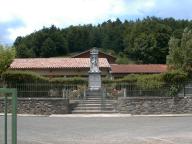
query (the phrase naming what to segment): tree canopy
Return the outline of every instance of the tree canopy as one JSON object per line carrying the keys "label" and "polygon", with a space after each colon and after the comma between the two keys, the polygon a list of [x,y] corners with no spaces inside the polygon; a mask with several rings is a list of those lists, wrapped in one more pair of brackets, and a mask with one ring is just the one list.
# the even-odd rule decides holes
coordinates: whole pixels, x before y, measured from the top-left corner
{"label": "tree canopy", "polygon": [[55,26],[54,25],[48,28],[44,27],[40,30],[32,33],[24,37],[17,37],[14,43],[16,50],[17,57],[49,57],[62,56],[66,55],[70,53],[81,52],[94,47],[102,48],[105,51],[113,51],[117,56],[122,54],[125,59],[130,59],[138,63],[166,63],[166,57],[168,54],[169,47],[168,43],[171,37],[174,37],[179,39],[182,37],[182,33],[183,29],[190,25],[192,22],[187,20],[177,20],[170,18],[163,19],[155,17],[147,17],[141,20],[139,19],[135,21],[128,21],[126,20],[123,22],[118,19],[114,21],[109,20],[98,25],[94,26],[90,24],[86,25],[72,26],[66,28],[60,29]]}
{"label": "tree canopy", "polygon": [[5,71],[7,69],[14,58],[15,56],[15,49],[10,47],[0,45],[0,76],[1,74],[1,73]]}
{"label": "tree canopy", "polygon": [[191,28],[185,28],[183,33],[181,39],[180,39],[173,37],[170,39],[169,44],[169,55],[167,57],[167,63],[172,67],[177,69],[181,69],[187,71],[191,71],[192,69],[192,32]]}

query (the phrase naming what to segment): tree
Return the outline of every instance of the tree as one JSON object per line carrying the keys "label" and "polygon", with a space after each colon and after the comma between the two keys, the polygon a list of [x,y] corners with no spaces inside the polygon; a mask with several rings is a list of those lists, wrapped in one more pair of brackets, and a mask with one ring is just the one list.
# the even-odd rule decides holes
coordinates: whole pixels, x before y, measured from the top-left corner
{"label": "tree", "polygon": [[[15,41],[14,45],[16,49],[17,53],[17,57],[43,57],[44,55],[48,57],[59,56],[67,55],[69,53],[75,53],[84,51],[89,49],[93,47],[98,47],[103,49],[107,51],[113,50],[117,56],[120,53],[124,53],[124,58],[128,57],[136,61],[136,63],[157,63],[162,64],[166,63],[166,56],[168,55],[169,47],[168,43],[171,37],[181,39],[184,28],[192,24],[192,21],[184,20],[177,20],[170,18],[163,19],[155,17],[147,17],[141,20],[129,21],[121,22],[118,18],[114,21],[110,20],[97,25],[93,25],[89,24],[85,25],[71,26],[70,27],[61,29],[54,26],[48,27],[49,28],[44,27],[40,30],[23,37],[18,37]],[[55,53],[50,53],[47,50],[52,48],[45,48],[45,44],[48,38],[50,38],[54,44]],[[42,52],[45,50],[47,52]]]}
{"label": "tree", "polygon": [[158,50],[156,46],[156,41],[153,34],[147,35],[144,33],[140,34],[137,38],[135,38],[133,46],[133,48],[130,48],[128,52],[130,57],[131,58],[139,62],[146,63],[158,63],[157,58],[156,60],[156,56],[158,56]]}
{"label": "tree", "polygon": [[49,57],[57,55],[56,54],[56,46],[54,42],[51,38],[47,38],[42,45],[41,50],[41,54],[40,52],[41,57]]}
{"label": "tree", "polygon": [[0,45],[0,73],[1,75],[3,71],[4,72],[9,66],[12,61],[15,57],[15,49],[14,48]]}
{"label": "tree", "polygon": [[92,47],[101,47],[101,33],[99,28],[94,28],[90,31],[89,42],[89,46]]}
{"label": "tree", "polygon": [[171,39],[169,42],[169,55],[167,57],[167,62],[170,66],[171,67],[178,69],[181,69],[187,71],[191,71],[192,69],[192,33],[191,29],[187,28],[185,28],[181,40],[173,37]]}
{"label": "tree", "polygon": [[23,58],[30,58],[35,57],[34,51],[30,48],[27,47],[26,44],[22,44],[24,43],[20,44],[20,45],[16,47],[16,57]]}
{"label": "tree", "polygon": [[153,17],[147,17],[147,18],[141,21],[131,22],[126,22],[125,34],[123,38],[124,38],[124,43],[125,51],[129,57],[143,63],[165,63],[166,61],[166,56],[168,53],[168,42],[170,38],[172,32],[172,28],[169,26],[164,24],[161,19]]}
{"label": "tree", "polygon": [[122,23],[118,18],[117,20],[113,22],[111,20],[107,20],[109,21],[103,23],[101,29],[101,33],[102,37],[101,44],[102,48],[107,49],[111,49],[118,53],[122,51],[123,51],[124,47],[123,46],[123,36],[124,28]]}

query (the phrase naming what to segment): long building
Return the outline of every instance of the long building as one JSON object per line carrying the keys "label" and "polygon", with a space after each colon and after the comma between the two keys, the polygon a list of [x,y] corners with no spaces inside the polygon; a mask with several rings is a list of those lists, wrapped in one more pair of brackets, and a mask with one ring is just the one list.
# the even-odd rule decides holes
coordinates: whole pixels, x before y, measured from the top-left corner
{"label": "long building", "polygon": [[[28,59],[15,59],[10,66],[9,70],[13,70],[28,71],[39,73],[40,75],[52,77],[70,77],[79,76],[86,77],[88,76],[89,66],[89,59],[87,58],[36,58],[30,59],[32,58]],[[132,64],[123,65],[115,64],[109,64],[106,58],[100,58],[99,61],[99,65],[101,72],[102,77],[109,76],[113,76],[111,77],[118,78],[123,77],[129,74],[155,74],[162,73],[167,71],[167,67],[166,65],[158,64],[140,65]]]}
{"label": "long building", "polygon": [[[14,59],[9,68],[11,70],[30,71],[38,73],[41,75],[51,77],[70,77],[79,76],[86,77],[88,76],[88,72],[90,68],[90,54],[89,56],[90,51],[86,51],[82,53],[81,53],[70,58],[24,58]],[[112,56],[105,53],[100,52],[99,55],[99,69],[100,67],[102,77],[110,77],[117,78],[125,76],[129,74],[155,74],[162,73],[167,71],[167,65],[159,64],[115,64],[115,57]]]}
{"label": "long building", "polygon": [[[82,76],[87,76],[90,66],[90,59],[88,58],[26,58],[24,59],[14,59],[9,69],[14,70],[30,71],[38,73],[41,75],[46,76],[51,76],[58,77],[63,76],[67,77]],[[105,76],[109,74],[110,69],[110,65],[107,60],[106,58],[99,58],[99,66],[102,73],[100,74],[103,76]]]}

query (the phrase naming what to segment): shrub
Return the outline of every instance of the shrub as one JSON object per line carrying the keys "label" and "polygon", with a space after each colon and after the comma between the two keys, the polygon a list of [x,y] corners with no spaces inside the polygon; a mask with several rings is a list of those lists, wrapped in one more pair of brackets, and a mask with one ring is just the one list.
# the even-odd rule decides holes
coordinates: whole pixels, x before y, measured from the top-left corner
{"label": "shrub", "polygon": [[162,74],[163,79],[165,82],[172,83],[181,83],[187,80],[188,78],[189,80],[189,77],[187,73],[183,71],[179,70],[172,70],[174,71],[170,71]]}
{"label": "shrub", "polygon": [[177,95],[177,94],[181,88],[181,86],[179,85],[178,85],[175,84],[171,85],[168,92],[168,96],[173,96]]}
{"label": "shrub", "polygon": [[69,84],[87,84],[87,80],[83,78],[79,77],[67,78],[59,77],[61,78],[53,78],[48,81],[52,83]]}
{"label": "shrub", "polygon": [[63,77],[57,78],[51,78],[45,77],[33,72],[23,71],[7,71],[2,74],[2,78],[5,82],[10,83],[51,83],[68,84],[87,84],[87,81],[84,79],[79,77],[67,78],[61,78]]}
{"label": "shrub", "polygon": [[144,90],[162,93],[165,91],[168,93],[164,95],[173,96],[175,96],[178,92],[183,86],[184,82],[189,79],[189,77],[187,73],[182,71],[174,70],[176,71],[170,71],[165,73],[159,74],[146,74],[140,75],[136,74],[132,74],[120,79],[118,79],[107,81],[108,85],[112,86],[115,85],[114,87],[118,87],[118,83],[121,84],[126,83],[130,83],[131,87],[130,88],[130,85],[128,89],[135,90]]}
{"label": "shrub", "polygon": [[189,77],[187,73],[182,71],[177,70],[173,70],[168,72],[160,74],[131,74],[122,78],[113,80],[106,80],[103,82],[108,83],[137,83],[144,86],[149,87],[155,87],[161,85],[165,83],[182,83],[189,79]]}
{"label": "shrub", "polygon": [[156,89],[161,88],[165,84],[163,80],[162,82],[162,75],[160,74],[154,74],[150,75],[143,75],[139,76],[137,80],[137,84],[140,88],[145,89]]}
{"label": "shrub", "polygon": [[42,76],[41,76],[38,74],[33,72],[23,71],[7,71],[2,74],[2,79],[7,82],[10,83],[10,82],[13,83],[25,83],[40,82],[44,82],[48,81],[48,78],[46,78]]}
{"label": "shrub", "polygon": [[128,75],[123,78],[116,80],[119,82],[136,82],[137,80],[140,75],[135,74],[131,74],[129,75]]}
{"label": "shrub", "polygon": [[141,88],[147,89],[150,88],[155,88],[159,87],[163,84],[165,83],[162,80],[162,75],[160,74],[151,74],[153,75],[145,74],[141,75],[137,74],[131,74],[129,75],[124,77],[124,78],[113,80],[107,81],[107,83],[135,83],[137,85]]}

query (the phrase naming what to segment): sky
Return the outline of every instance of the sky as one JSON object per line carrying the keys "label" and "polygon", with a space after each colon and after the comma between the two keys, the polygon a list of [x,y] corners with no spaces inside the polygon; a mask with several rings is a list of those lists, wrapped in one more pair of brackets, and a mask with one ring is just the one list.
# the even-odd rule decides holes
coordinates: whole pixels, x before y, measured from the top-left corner
{"label": "sky", "polygon": [[56,26],[60,28],[64,28],[73,25],[93,24],[94,25],[101,23],[110,19],[114,20],[119,17],[123,22],[125,19],[130,20],[134,20],[138,18],[143,18],[149,16],[154,16],[163,18],[172,17],[176,19],[185,19],[192,20],[192,0],[0,0],[0,44],[12,44],[17,36],[25,36],[44,27],[49,27],[54,24]]}

